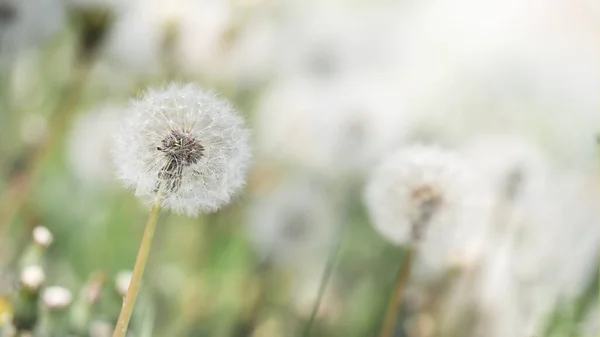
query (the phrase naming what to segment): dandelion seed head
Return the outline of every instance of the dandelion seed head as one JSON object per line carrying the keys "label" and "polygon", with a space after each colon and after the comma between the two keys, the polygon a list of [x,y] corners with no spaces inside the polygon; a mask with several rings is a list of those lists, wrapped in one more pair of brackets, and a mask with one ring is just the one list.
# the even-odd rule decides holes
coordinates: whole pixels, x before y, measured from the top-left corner
{"label": "dandelion seed head", "polygon": [[26,1],[16,0],[0,0],[0,49],[2,52],[3,62],[14,60],[16,55],[21,51],[38,46],[58,30],[64,22],[64,9],[59,0],[30,0]]}
{"label": "dandelion seed head", "polygon": [[383,237],[396,244],[419,244],[422,257],[430,264],[449,267],[458,260],[466,260],[470,261],[481,253],[488,230],[488,219],[491,208],[491,201],[489,189],[483,180],[477,179],[478,174],[459,156],[451,152],[433,146],[413,145],[389,156],[373,171],[365,191],[365,201],[371,217],[373,226]]}
{"label": "dandelion seed head", "polygon": [[201,211],[206,212],[214,211],[231,200],[232,196],[238,192],[245,183],[245,177],[251,155],[249,145],[249,131],[245,128],[244,121],[227,102],[193,84],[172,84],[162,89],[148,91],[141,98],[134,100],[126,113],[124,125],[116,140],[114,156],[119,175],[126,185],[133,188],[138,195],[153,203],[161,192],[162,206],[179,213],[194,215]]}
{"label": "dandelion seed head", "polygon": [[67,308],[72,302],[72,293],[67,289],[63,287],[57,286],[52,286],[45,289],[42,295],[42,301],[45,306],[49,309],[54,310],[61,310]]}

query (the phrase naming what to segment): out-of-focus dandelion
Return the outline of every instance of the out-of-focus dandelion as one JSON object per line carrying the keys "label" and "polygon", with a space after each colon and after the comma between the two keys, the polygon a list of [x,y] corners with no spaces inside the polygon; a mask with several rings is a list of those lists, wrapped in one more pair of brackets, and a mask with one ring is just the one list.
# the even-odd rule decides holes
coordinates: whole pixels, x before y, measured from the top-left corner
{"label": "out-of-focus dandelion", "polygon": [[433,267],[443,269],[448,267],[454,257],[476,258],[486,240],[492,199],[489,186],[477,171],[472,168],[467,161],[456,154],[433,146],[416,145],[401,150],[385,159],[380,166],[373,171],[365,190],[365,201],[371,217],[374,228],[385,238],[395,244],[402,245],[417,245],[426,263]]}
{"label": "out-of-focus dandelion", "polygon": [[288,79],[274,85],[261,98],[256,118],[258,151],[266,157],[287,163],[305,166],[327,175],[337,176],[360,172],[370,168],[381,156],[400,145],[405,140],[407,120],[395,104],[398,96],[396,92],[366,76],[348,76],[327,82],[320,82],[303,78]]}
{"label": "out-of-focus dandelion", "polygon": [[379,167],[374,170],[365,190],[365,201],[376,230],[391,242],[406,246],[406,253],[398,277],[396,287],[390,299],[390,304],[380,336],[389,336],[392,331],[403,289],[409,278],[414,251],[418,248],[426,265],[435,270],[447,270],[458,261],[461,267],[468,267],[480,260],[488,229],[488,221],[491,203],[490,192],[483,180],[477,179],[478,174],[460,156],[436,147],[416,145],[399,151],[386,158]]}
{"label": "out-of-focus dandelion", "polygon": [[157,1],[132,1],[116,22],[110,37],[108,48],[110,57],[118,64],[122,65],[129,71],[150,75],[166,67],[168,71],[175,71],[180,69],[175,60],[177,43],[179,34],[181,17],[187,14],[195,14],[190,10],[191,2],[184,0],[167,2]]}
{"label": "out-of-focus dandelion", "polygon": [[[341,226],[340,219],[336,211],[336,197],[327,191],[325,181],[310,173],[302,172],[286,180],[266,195],[259,197],[251,209],[250,216],[249,236],[266,261],[277,263],[285,267],[294,266],[293,272],[301,276],[309,272],[319,276],[319,283],[317,288],[311,288],[315,292],[301,305],[305,310],[309,302],[311,307],[307,311],[307,324],[303,335],[307,335],[318,313],[329,280],[332,274],[337,253],[339,238]],[[315,261],[324,256],[327,262],[323,264]]]}
{"label": "out-of-focus dandelion", "polygon": [[75,121],[69,136],[67,146],[67,152],[68,162],[72,168],[77,177],[88,185],[95,187],[105,187],[112,182],[115,182],[114,175],[115,166],[112,160],[111,149],[113,142],[112,135],[120,128],[123,109],[116,106],[104,106],[80,115]]}
{"label": "out-of-focus dandelion", "polygon": [[113,337],[121,337],[125,335],[139,288],[141,278],[150,250],[160,209],[165,208],[191,215],[214,211],[228,202],[243,187],[251,155],[249,145],[249,131],[245,128],[244,121],[228,103],[194,84],[171,84],[161,89],[148,91],[141,98],[133,101],[127,111],[121,132],[115,138],[114,157],[118,172],[125,185],[134,189],[136,195],[143,198],[152,205],[141,245],[120,316]]}
{"label": "out-of-focus dandelion", "polygon": [[[228,56],[224,47],[232,24],[234,6],[224,2],[177,0],[168,2],[152,0],[148,1],[133,1],[132,4],[116,24],[110,43],[110,53],[115,61],[126,66],[128,70],[144,74],[165,71],[169,77],[184,74],[202,74],[205,78],[218,74],[222,76],[221,70],[228,71],[223,67]],[[214,69],[220,69],[217,73]]]}
{"label": "out-of-focus dandelion", "polygon": [[513,207],[517,208],[530,202],[541,194],[545,192],[545,187],[551,178],[549,163],[541,149],[533,142],[524,137],[513,135],[495,135],[483,137],[473,140],[464,153],[491,183],[498,202],[509,204]]}
{"label": "out-of-focus dandelion", "polygon": [[306,173],[285,180],[264,195],[257,196],[251,207],[249,214],[248,235],[256,248],[265,260],[286,265],[308,264],[325,255],[333,241],[333,237],[339,226],[339,219],[332,199],[323,186],[323,181]]}

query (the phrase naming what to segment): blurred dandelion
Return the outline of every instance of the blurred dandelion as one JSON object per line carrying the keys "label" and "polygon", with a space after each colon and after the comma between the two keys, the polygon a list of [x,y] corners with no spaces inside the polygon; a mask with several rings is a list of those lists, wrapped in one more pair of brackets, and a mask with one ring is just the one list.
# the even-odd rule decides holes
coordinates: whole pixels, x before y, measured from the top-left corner
{"label": "blurred dandelion", "polygon": [[372,174],[365,190],[365,201],[375,228],[382,236],[393,243],[406,246],[405,255],[380,336],[390,336],[394,328],[394,323],[404,287],[409,277],[414,252],[418,248],[426,265],[435,270],[444,271],[454,266],[458,262],[460,267],[470,267],[480,259],[488,230],[488,221],[491,203],[490,192],[482,180],[477,179],[478,174],[460,156],[433,146],[414,145],[390,155]]}
{"label": "blurred dandelion", "polygon": [[119,319],[112,336],[121,337],[125,335],[139,288],[141,279],[150,250],[160,209],[167,208],[179,213],[184,212],[190,215],[214,211],[228,202],[243,187],[251,155],[249,145],[249,131],[245,128],[243,120],[228,103],[192,83],[184,84],[171,84],[161,89],[148,91],[139,99],[133,101],[126,113],[124,124],[120,132],[116,137],[114,147],[114,159],[120,177],[127,186],[134,189],[136,195],[143,198],[152,205],[143,238]]}
{"label": "blurred dandelion", "polygon": [[408,121],[397,106],[398,96],[396,92],[367,76],[357,75],[349,75],[326,82],[321,82],[302,77],[287,79],[273,84],[260,99],[256,117],[258,150],[265,156],[286,163],[304,166],[329,176],[346,176],[350,174],[363,173],[388,152],[396,148],[405,141]]}
{"label": "blurred dandelion", "polygon": [[[302,172],[289,177],[265,195],[258,197],[252,206],[249,217],[250,221],[248,235],[267,262],[272,262],[288,269],[293,266],[293,271],[297,278],[307,272],[311,274],[316,270],[323,270],[317,273],[319,283],[310,289],[315,291],[305,300],[299,300],[300,306],[306,313],[307,323],[304,329],[304,336],[308,335],[318,313],[327,286],[332,274],[339,244],[340,240],[341,224],[336,205],[336,198],[325,187],[325,181],[312,173]],[[325,264],[321,263],[322,258],[326,260]]]}
{"label": "blurred dandelion", "polygon": [[470,259],[477,257],[486,239],[492,202],[490,188],[479,172],[472,167],[467,161],[456,154],[434,146],[415,145],[396,152],[384,160],[380,166],[373,171],[365,190],[365,201],[375,229],[385,238],[395,244],[402,245],[418,245],[425,262],[434,268],[446,269],[452,261],[447,259],[460,256]]}
{"label": "blurred dandelion", "polygon": [[307,173],[303,173],[286,179],[272,190],[256,197],[249,211],[248,235],[256,248],[265,260],[281,264],[283,266],[308,266],[324,256],[333,242],[333,238],[339,226],[339,219],[332,199],[324,188],[322,180]]}
{"label": "blurred dandelion", "polygon": [[111,151],[113,140],[112,135],[119,130],[124,109],[120,107],[111,105],[106,105],[82,114],[75,120],[67,141],[67,160],[76,176],[87,185],[97,188],[109,186],[116,181],[114,177],[115,166],[112,160]]}

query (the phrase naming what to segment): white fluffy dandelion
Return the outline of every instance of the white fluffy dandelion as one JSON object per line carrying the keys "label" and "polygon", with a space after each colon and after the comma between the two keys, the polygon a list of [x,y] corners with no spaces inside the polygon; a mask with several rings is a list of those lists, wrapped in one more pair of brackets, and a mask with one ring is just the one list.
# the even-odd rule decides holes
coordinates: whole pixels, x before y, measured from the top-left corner
{"label": "white fluffy dandelion", "polygon": [[214,211],[231,200],[232,196],[239,191],[245,182],[245,175],[250,162],[249,133],[242,119],[227,101],[218,98],[194,84],[173,84],[157,90],[150,90],[132,102],[124,118],[124,124],[115,141],[114,156],[119,175],[126,185],[134,189],[136,195],[145,198],[152,206],[136,261],[113,336],[124,337],[127,329],[151,246],[161,208],[167,208],[179,213],[184,212],[193,216],[201,211],[206,212]]}
{"label": "white fluffy dandelion", "polygon": [[250,161],[249,132],[245,127],[243,120],[229,103],[202,89],[194,84],[172,84],[164,88],[148,91],[140,98],[133,101],[125,116],[125,124],[117,138],[114,153],[115,161],[120,177],[128,187],[135,189],[135,194],[153,202],[160,196],[162,206],[179,213],[184,212],[190,215],[195,215],[200,211],[207,212],[214,211],[227,202],[245,184],[245,175]]}
{"label": "white fluffy dandelion", "polygon": [[479,258],[489,225],[487,223],[491,204],[488,188],[459,156],[438,148],[419,145],[400,150],[389,157],[373,172],[365,192],[365,200],[376,230],[394,244],[419,244],[420,253],[428,264],[447,268],[458,262],[472,263]]}

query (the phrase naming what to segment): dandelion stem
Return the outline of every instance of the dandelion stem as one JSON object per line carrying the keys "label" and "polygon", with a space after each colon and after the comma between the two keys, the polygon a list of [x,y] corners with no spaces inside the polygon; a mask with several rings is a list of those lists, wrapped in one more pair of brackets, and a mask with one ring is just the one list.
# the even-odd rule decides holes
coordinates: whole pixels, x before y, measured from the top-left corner
{"label": "dandelion stem", "polygon": [[327,286],[335,268],[335,265],[342,241],[344,232],[342,227],[339,234],[337,241],[332,250],[331,250],[327,259],[323,274],[320,282],[316,300],[313,305],[309,319],[307,323],[304,328],[302,336],[306,337],[309,336],[313,325],[315,321]]}
{"label": "dandelion stem", "polygon": [[146,266],[152,243],[161,206],[159,200],[153,204],[145,228],[142,241],[139,249],[135,265],[127,292],[124,301],[118,320],[117,324],[113,333],[113,337],[124,337],[134,308],[136,298],[139,291],[142,275]]}
{"label": "dandelion stem", "polygon": [[393,336],[393,332],[396,325],[396,321],[398,314],[404,290],[409,279],[412,265],[412,261],[415,253],[415,248],[411,246],[406,249],[404,254],[402,263],[397,276],[395,286],[389,301],[381,331],[379,337],[389,337]]}
{"label": "dandelion stem", "polygon": [[34,181],[47,158],[56,145],[59,144],[62,138],[66,133],[69,122],[76,111],[76,105],[91,66],[89,61],[82,60],[75,69],[66,87],[53,115],[47,137],[37,144],[32,153],[23,170],[15,175],[9,182],[4,191],[0,196],[0,228],[8,226],[19,211],[24,203]]}

